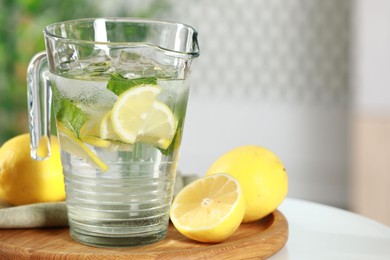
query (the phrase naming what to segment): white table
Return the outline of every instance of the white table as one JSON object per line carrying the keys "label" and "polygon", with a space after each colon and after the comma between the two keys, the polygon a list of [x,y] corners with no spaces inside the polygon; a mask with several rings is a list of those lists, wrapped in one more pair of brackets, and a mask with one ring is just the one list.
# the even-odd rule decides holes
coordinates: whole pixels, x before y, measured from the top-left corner
{"label": "white table", "polygon": [[287,198],[278,209],[286,216],[289,223],[289,239],[284,248],[268,259],[272,260],[335,260],[390,260],[390,227],[379,223],[354,213],[336,208],[311,202],[291,198]]}

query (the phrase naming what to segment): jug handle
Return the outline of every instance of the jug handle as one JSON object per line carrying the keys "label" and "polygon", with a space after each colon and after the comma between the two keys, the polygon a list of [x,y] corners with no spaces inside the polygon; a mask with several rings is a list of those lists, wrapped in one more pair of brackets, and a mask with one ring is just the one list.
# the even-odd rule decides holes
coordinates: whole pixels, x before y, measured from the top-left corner
{"label": "jug handle", "polygon": [[30,141],[30,154],[33,159],[38,160],[43,160],[50,157],[50,122],[51,100],[51,95],[52,95],[48,80],[43,73],[48,71],[47,59],[46,52],[42,51],[34,56],[30,62],[27,71],[27,88],[28,110],[29,119]]}

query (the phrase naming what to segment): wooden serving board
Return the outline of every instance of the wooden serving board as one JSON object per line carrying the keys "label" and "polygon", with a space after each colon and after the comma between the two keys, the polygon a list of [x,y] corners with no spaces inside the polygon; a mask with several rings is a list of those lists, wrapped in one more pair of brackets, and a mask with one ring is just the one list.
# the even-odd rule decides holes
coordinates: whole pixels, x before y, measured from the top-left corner
{"label": "wooden serving board", "polygon": [[70,259],[156,259],[246,259],[251,258],[264,259],[272,255],[278,251],[286,244],[288,237],[288,222],[284,216],[280,211],[276,211],[259,221],[241,225],[237,231],[227,240],[221,243],[213,244],[198,243],[183,236],[170,224],[167,237],[161,241],[153,244],[139,247],[127,248],[97,248],[81,244],[72,240],[69,234],[68,228],[26,229],[6,229],[0,230],[0,259],[59,259],[63,260]]}

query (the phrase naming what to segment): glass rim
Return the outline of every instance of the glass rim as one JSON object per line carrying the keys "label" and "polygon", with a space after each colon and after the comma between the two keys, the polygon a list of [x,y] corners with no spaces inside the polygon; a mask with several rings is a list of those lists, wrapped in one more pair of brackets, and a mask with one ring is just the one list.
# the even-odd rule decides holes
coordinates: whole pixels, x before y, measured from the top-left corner
{"label": "glass rim", "polygon": [[[157,48],[165,51],[182,55],[194,57],[198,57],[200,53],[197,39],[198,31],[193,27],[184,23],[176,22],[172,21],[164,20],[141,18],[119,17],[96,17],[94,18],[83,18],[63,21],[50,24],[44,27],[44,32],[45,36],[63,41],[76,43],[81,44],[93,44],[104,45],[117,46],[127,46],[142,45],[153,46]],[[115,42],[107,41],[97,41],[78,39],[72,39],[53,33],[53,28],[60,28],[66,25],[75,24],[85,22],[93,24],[96,21],[130,23],[158,24],[160,25],[179,26],[185,28],[193,33],[193,40],[195,37],[195,46],[192,51],[180,51],[162,47],[152,43],[144,42],[137,42],[139,43],[120,41]]]}

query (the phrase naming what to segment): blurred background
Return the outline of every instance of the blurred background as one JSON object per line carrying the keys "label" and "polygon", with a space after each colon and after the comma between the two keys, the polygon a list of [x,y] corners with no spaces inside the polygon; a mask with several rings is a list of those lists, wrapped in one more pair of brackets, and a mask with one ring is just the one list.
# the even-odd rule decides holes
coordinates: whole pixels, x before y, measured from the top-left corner
{"label": "blurred background", "polygon": [[390,87],[390,0],[216,0],[212,1],[204,0],[112,0],[108,1],[88,0],[0,0],[0,144],[11,137],[28,130],[27,114],[26,73],[28,63],[34,54],[44,49],[42,30],[45,25],[55,22],[78,18],[102,16],[121,16],[151,18],[178,21],[192,25],[199,31],[201,55],[193,64],[192,85],[179,168],[185,174],[203,175],[214,160],[227,151],[240,145],[255,144],[269,148],[282,158],[289,175],[289,197],[305,199],[351,210],[390,225]]}

